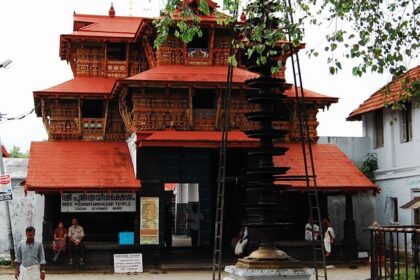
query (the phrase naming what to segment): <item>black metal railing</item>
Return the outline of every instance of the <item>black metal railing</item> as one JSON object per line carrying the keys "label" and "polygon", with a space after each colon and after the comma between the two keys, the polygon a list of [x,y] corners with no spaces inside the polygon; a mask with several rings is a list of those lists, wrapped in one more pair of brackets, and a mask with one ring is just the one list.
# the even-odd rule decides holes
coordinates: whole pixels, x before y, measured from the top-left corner
{"label": "black metal railing", "polygon": [[396,280],[420,280],[420,260],[419,256],[420,242],[420,225],[410,225],[408,226],[373,226],[369,227],[370,235],[370,253],[371,275],[371,280],[387,279]]}

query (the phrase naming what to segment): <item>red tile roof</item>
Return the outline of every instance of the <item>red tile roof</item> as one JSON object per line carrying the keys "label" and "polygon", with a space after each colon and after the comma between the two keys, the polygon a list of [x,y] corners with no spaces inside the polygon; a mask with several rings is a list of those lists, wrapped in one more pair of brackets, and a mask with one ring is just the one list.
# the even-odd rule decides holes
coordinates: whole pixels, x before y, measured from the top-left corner
{"label": "red tile roof", "polygon": [[[204,148],[219,148],[222,136],[221,131],[176,131],[166,130],[168,131],[142,132],[137,133],[137,143],[138,147],[181,147]],[[228,134],[228,147],[257,147],[259,143],[257,139],[252,139],[247,137],[246,134],[240,131],[230,131]]]}
{"label": "red tile roof", "polygon": [[1,145],[1,150],[3,157],[10,157],[10,153],[8,153],[8,152],[4,145]]}
{"label": "red tile roof", "polygon": [[[194,83],[200,82],[209,83],[221,83],[226,82],[228,67],[220,66],[197,66],[175,65],[165,65],[161,66],[155,67],[128,78],[125,80],[142,81],[146,82],[155,81],[167,82]],[[258,77],[258,75],[254,73],[238,68],[234,68],[233,75],[233,83],[242,83],[246,80]]]}
{"label": "red tile roof", "polygon": [[[345,155],[336,145],[330,144],[313,144],[312,148],[316,174],[317,174],[317,185],[320,190],[337,191],[349,191],[372,190],[376,192],[379,190]],[[156,131],[158,132],[140,133],[137,134],[138,139],[137,143],[139,148],[146,147],[176,147],[199,148],[220,148],[221,132],[217,131]],[[279,144],[289,148],[285,155],[274,157],[275,165],[291,167],[287,175],[305,175],[304,170],[302,150],[300,143]],[[233,148],[253,148],[258,146],[258,141],[247,137],[243,132],[237,131],[231,131],[228,135],[228,147]],[[277,181],[278,184],[284,183],[293,185],[291,190],[305,190],[306,185],[303,181],[289,182],[283,182]]]}
{"label": "red tile roof", "polygon": [[[174,83],[185,84],[190,83],[194,84],[203,83],[208,83],[221,84],[226,83],[228,67],[224,66],[196,66],[174,65],[164,65],[155,67],[123,80],[126,81],[134,81],[142,83],[146,86],[152,82]],[[259,77],[258,75],[249,71],[239,68],[234,68],[233,75],[233,84],[243,84],[246,80]],[[338,102],[338,98],[334,97],[331,97],[308,90],[304,89],[305,98],[308,100],[312,99],[315,100],[321,100],[332,103]],[[289,97],[294,98],[295,94],[294,87],[290,86],[284,93]]]}
{"label": "red tile roof", "polygon": [[31,142],[30,155],[26,188],[29,190],[34,190],[38,192],[79,191],[107,191],[111,190],[126,191],[134,191],[140,189],[140,182],[136,179],[129,151],[126,142],[98,142],[76,141],[62,141],[58,142],[47,141],[43,142]]}
{"label": "red tile roof", "polygon": [[400,78],[389,83],[373,94],[356,109],[350,113],[350,114],[346,119],[350,121],[357,120],[361,120],[361,116],[366,113],[382,108],[387,104],[390,105],[398,101],[405,92],[402,86],[406,79],[407,78],[411,80],[416,81],[420,80],[420,66],[417,66],[409,71]]}
{"label": "red tile roof", "polygon": [[[312,153],[314,161],[315,171],[317,178],[317,185],[320,190],[350,190],[372,190],[376,192],[380,189],[371,182],[337,146],[333,144],[312,144]],[[304,175],[304,169],[302,148],[300,144],[283,144],[281,145],[289,148],[285,156],[274,157],[276,167],[277,166],[287,166],[291,167],[287,174],[288,175]],[[298,190],[300,189],[304,190],[306,186],[306,183],[302,181],[290,182],[279,182],[276,183],[280,183],[292,184],[294,189]]]}
{"label": "red tile roof", "polygon": [[126,17],[118,16],[110,17],[112,16],[91,15],[75,14],[74,17],[75,28],[78,23],[88,24],[84,26],[76,29],[71,35],[78,36],[110,37],[127,38],[134,38],[139,27],[144,18],[137,17]]}
{"label": "red tile roof", "polygon": [[91,77],[77,77],[67,81],[60,84],[47,89],[38,91],[34,91],[34,95],[97,95],[110,95],[117,80],[113,78]]}

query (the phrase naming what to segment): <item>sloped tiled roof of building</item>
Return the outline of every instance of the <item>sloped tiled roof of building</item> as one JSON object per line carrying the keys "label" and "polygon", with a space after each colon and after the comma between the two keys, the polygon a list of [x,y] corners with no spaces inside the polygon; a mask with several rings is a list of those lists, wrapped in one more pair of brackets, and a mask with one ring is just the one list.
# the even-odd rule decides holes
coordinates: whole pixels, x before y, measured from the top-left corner
{"label": "sloped tiled roof of building", "polygon": [[[372,190],[375,192],[379,191],[379,188],[369,180],[337,146],[333,144],[313,144],[312,148],[317,184],[319,190],[349,190]],[[300,144],[286,144],[284,146],[289,148],[285,156],[274,157],[276,166],[286,166],[291,167],[287,174],[292,176],[297,175],[305,175],[302,149]],[[277,182],[280,183],[292,184],[293,189],[305,189],[307,184],[303,181],[293,181],[281,182]]]}
{"label": "sloped tiled roof of building", "polygon": [[[219,148],[222,136],[221,131],[174,131],[168,130],[166,131],[144,132],[138,132],[137,134],[138,142],[137,140],[138,147],[179,147],[202,148]],[[230,131],[228,134],[228,147],[257,147],[259,144],[259,140],[248,138],[244,132],[240,131]]]}
{"label": "sloped tiled roof of building", "polygon": [[[202,84],[200,83],[217,84],[226,83],[228,68],[227,66],[197,66],[175,65],[165,65],[163,66],[159,66],[140,73],[124,80],[123,82],[134,82],[146,85],[149,85],[154,82],[159,83]],[[245,81],[249,79],[257,78],[258,75],[249,71],[239,68],[234,68],[233,73],[233,78],[232,80],[234,84],[244,84]],[[338,98],[324,95],[305,89],[304,92],[306,100],[314,99],[312,100],[323,100],[332,103],[338,102]],[[294,88],[290,87],[285,91],[285,95],[294,99],[295,95]]]}
{"label": "sloped tiled roof of building", "polygon": [[389,83],[377,91],[361,104],[357,109],[353,110],[347,118],[347,120],[351,121],[356,120],[361,120],[361,116],[366,113],[382,108],[386,105],[391,105],[397,101],[399,101],[402,95],[405,93],[404,86],[406,79],[410,79],[412,81],[416,81],[420,80],[420,66],[416,66],[418,67],[413,68],[401,77]]}
{"label": "sloped tiled roof of building", "polygon": [[[80,14],[74,14],[74,19],[75,27],[73,33],[68,35],[82,36],[109,37],[130,38],[134,38],[139,27],[144,18],[136,17],[114,16],[88,15]],[[77,23],[83,23],[83,27],[77,27]]]}
{"label": "sloped tiled roof of building", "polygon": [[[175,65],[165,65],[161,66],[155,67],[128,78],[125,80],[142,82],[140,81],[148,82],[152,81],[190,83],[222,83],[227,81],[228,67],[224,66],[197,66]],[[233,73],[233,83],[243,83],[246,79],[258,78],[257,74],[238,68],[234,68]]]}
{"label": "sloped tiled roof of building", "polygon": [[30,152],[29,166],[26,186],[27,190],[33,190],[38,192],[81,191],[134,191],[140,189],[140,182],[135,177],[135,173],[128,148],[126,142],[99,142],[77,141],[61,141],[57,142],[49,141],[43,142],[32,142]]}
{"label": "sloped tiled roof of building", "polygon": [[77,77],[47,89],[36,91],[34,91],[34,96],[45,95],[110,95],[115,84],[117,79],[113,78],[91,77]]}

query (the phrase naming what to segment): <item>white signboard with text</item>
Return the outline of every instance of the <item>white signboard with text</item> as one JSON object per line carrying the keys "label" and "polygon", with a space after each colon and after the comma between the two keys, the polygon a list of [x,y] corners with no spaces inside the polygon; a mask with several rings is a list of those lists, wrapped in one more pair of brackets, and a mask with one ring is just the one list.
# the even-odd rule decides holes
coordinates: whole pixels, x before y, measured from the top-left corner
{"label": "white signboard with text", "polygon": [[142,254],[114,254],[114,273],[133,273],[138,272],[136,273],[143,272]]}
{"label": "white signboard with text", "polygon": [[61,196],[61,212],[136,212],[136,193],[112,192],[114,193],[63,193]]}
{"label": "white signboard with text", "polygon": [[13,198],[12,193],[11,180],[11,176],[8,174],[4,174],[6,175],[0,175],[0,201],[5,201],[14,199]]}

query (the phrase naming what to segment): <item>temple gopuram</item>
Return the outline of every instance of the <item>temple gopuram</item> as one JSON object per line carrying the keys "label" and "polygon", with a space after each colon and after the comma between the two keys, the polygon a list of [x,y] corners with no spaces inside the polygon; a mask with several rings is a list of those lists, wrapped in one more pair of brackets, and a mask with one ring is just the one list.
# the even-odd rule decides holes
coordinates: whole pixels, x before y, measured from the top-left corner
{"label": "temple gopuram", "polygon": [[[199,247],[209,253],[212,248],[219,154],[222,120],[222,94],[226,87],[229,49],[229,29],[216,24],[215,3],[209,1],[212,14],[201,17],[202,37],[196,37],[186,45],[173,35],[158,49],[153,48],[155,29],[150,18],[117,16],[112,5],[107,15],[90,15],[74,13],[73,32],[60,36],[59,56],[70,66],[75,78],[46,89],[33,92],[36,113],[42,120],[48,133],[48,141],[32,142],[26,189],[45,196],[43,239],[46,249],[53,239],[53,230],[60,220],[68,227],[72,218],[76,217],[85,230],[86,260],[87,264],[112,264],[114,253],[142,252],[145,264],[153,261],[152,257],[166,249],[165,238],[169,231],[173,237],[173,249],[179,240],[188,238],[188,227],[186,217],[193,205],[197,205],[204,218],[200,224]],[[346,206],[341,210],[345,215],[347,225],[354,225],[353,210],[352,195],[364,191],[374,192],[378,189],[335,145],[317,144],[317,112],[338,102],[338,98],[328,96],[305,89],[304,91],[320,196],[322,215],[329,214],[328,196],[342,196],[346,198]],[[227,177],[242,178],[247,167],[247,152],[258,145],[258,141],[247,137],[242,131],[252,129],[254,125],[246,119],[245,114],[256,109],[244,97],[253,91],[243,82],[257,75],[246,70],[245,62],[239,58],[239,67],[234,69],[230,102],[230,129],[227,147]],[[304,227],[308,219],[308,208],[304,182],[295,182],[282,196],[282,219],[291,225],[291,230],[283,233],[279,245],[291,247],[286,251],[293,257],[304,258],[304,247],[311,257],[311,243],[304,241]],[[301,176],[304,172],[294,89],[290,83],[282,110],[290,111],[289,120],[275,122],[275,127],[289,130],[281,145],[290,148],[285,155],[274,159],[275,163],[291,167],[288,174]],[[244,192],[234,180],[228,182],[226,189],[224,238],[227,248],[239,230],[244,213]],[[347,239],[337,244],[343,248],[353,248],[357,242],[354,226],[335,225],[337,230],[347,230]],[[284,77],[285,68],[274,75]],[[169,212],[173,222],[167,219]]]}

